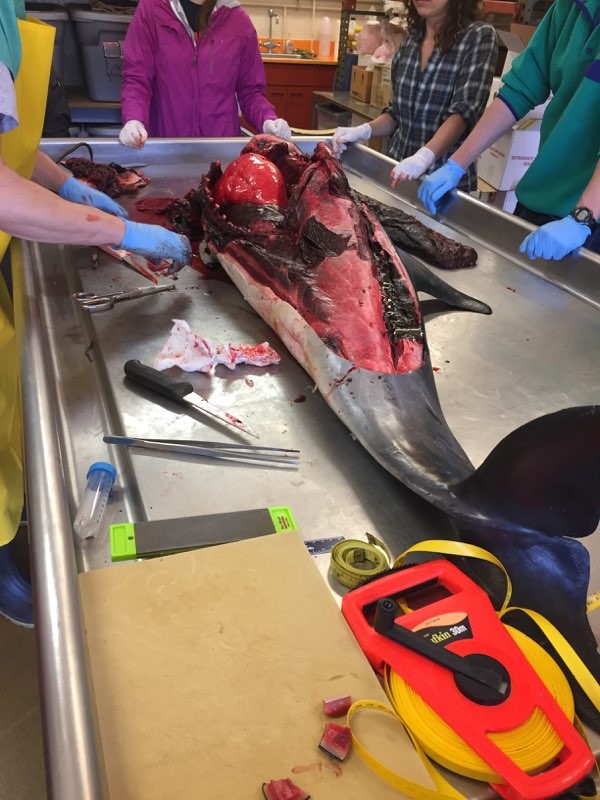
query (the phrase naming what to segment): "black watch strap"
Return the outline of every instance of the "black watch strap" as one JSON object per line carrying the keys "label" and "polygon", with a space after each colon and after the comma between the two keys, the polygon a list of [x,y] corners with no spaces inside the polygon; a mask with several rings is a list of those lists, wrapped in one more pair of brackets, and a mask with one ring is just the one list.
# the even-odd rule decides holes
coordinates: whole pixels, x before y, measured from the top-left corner
{"label": "black watch strap", "polygon": [[580,206],[570,212],[570,216],[578,222],[585,225],[593,232],[598,228],[598,223],[595,218],[593,213],[588,207]]}

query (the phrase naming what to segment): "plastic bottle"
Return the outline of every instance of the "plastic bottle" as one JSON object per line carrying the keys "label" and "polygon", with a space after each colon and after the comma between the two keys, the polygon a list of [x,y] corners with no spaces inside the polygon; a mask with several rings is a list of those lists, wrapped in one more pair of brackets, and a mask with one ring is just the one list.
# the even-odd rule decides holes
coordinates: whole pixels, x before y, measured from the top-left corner
{"label": "plastic bottle", "polygon": [[74,520],[73,525],[76,534],[83,540],[94,536],[98,529],[112,488],[117,474],[114,466],[106,462],[96,462],[90,466],[87,475],[87,483]]}
{"label": "plastic bottle", "polygon": [[288,38],[286,42],[285,43],[285,53],[288,54],[293,54],[295,48],[294,47],[294,43],[292,39],[291,38],[291,34],[288,34]]}
{"label": "plastic bottle", "polygon": [[331,54],[331,21],[329,17],[324,16],[321,21],[319,42],[318,55],[321,58],[329,58]]}

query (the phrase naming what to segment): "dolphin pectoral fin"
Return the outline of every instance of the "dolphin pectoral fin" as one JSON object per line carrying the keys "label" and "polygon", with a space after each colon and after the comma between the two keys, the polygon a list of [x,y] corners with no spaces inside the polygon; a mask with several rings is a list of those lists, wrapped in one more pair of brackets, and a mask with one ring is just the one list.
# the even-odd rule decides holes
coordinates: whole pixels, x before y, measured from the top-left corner
{"label": "dolphin pectoral fin", "polygon": [[487,304],[460,291],[451,286],[433,272],[417,257],[396,246],[394,246],[409,275],[416,291],[422,291],[428,293],[448,306],[462,310],[489,315],[493,311]]}
{"label": "dolphin pectoral fin", "polygon": [[473,510],[478,519],[487,520],[496,527],[516,532],[525,530],[536,531],[549,536],[583,537],[595,532],[600,520],[600,406],[583,406],[564,409],[533,420],[518,428],[502,440],[473,474],[451,488],[462,505]]}

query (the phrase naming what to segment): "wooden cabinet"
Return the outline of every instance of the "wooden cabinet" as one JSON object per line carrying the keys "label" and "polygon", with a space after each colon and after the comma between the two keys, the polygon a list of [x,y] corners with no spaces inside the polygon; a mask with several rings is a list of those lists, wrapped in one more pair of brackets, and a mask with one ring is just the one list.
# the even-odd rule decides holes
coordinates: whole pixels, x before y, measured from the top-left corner
{"label": "wooden cabinet", "polygon": [[278,116],[285,118],[291,127],[308,129],[312,128],[313,91],[332,89],[337,64],[309,63],[302,62],[288,63],[265,62],[267,81],[267,96],[276,108]]}

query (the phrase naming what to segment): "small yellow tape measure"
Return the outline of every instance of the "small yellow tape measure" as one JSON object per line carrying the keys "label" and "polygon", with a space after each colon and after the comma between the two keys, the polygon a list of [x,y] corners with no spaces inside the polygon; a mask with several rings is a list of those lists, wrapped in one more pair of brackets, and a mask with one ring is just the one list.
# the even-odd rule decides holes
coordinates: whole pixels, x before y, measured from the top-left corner
{"label": "small yellow tape measure", "polygon": [[371,578],[389,569],[391,561],[391,557],[385,544],[367,532],[367,542],[355,539],[346,539],[336,544],[331,551],[330,569],[331,573],[340,584],[348,588],[355,588],[367,579]]}

